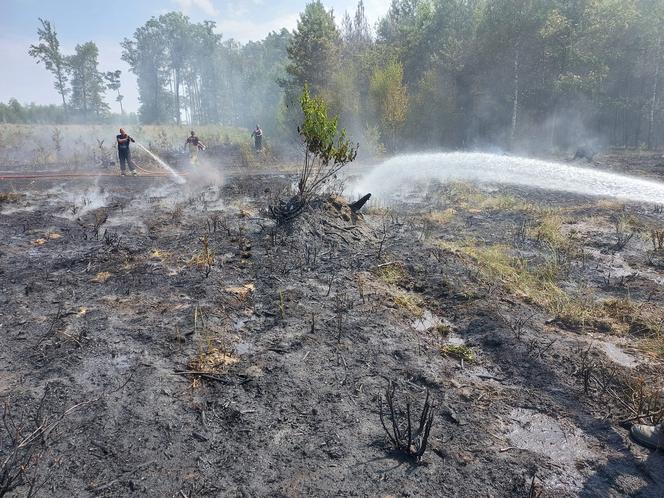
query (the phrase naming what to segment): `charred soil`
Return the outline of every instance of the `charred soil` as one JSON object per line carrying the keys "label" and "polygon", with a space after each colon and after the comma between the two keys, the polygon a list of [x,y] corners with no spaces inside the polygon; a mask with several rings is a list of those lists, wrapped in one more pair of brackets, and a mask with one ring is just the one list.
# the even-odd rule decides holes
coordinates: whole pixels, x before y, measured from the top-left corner
{"label": "charred soil", "polygon": [[[663,496],[664,457],[631,444],[626,427],[635,421],[652,421],[662,416],[661,380],[664,256],[656,234],[664,231],[662,208],[518,188],[432,184],[399,200],[369,202],[358,214],[339,196],[320,196],[289,224],[277,225],[266,212],[270,199],[294,182],[288,175],[236,175],[222,185],[182,187],[162,178],[118,178],[2,184],[0,211],[0,397],[4,400],[0,483],[18,496],[163,496]],[[409,403],[416,419],[429,393],[433,414],[429,444],[420,462],[394,448],[380,421],[381,402],[391,381],[398,411]]]}

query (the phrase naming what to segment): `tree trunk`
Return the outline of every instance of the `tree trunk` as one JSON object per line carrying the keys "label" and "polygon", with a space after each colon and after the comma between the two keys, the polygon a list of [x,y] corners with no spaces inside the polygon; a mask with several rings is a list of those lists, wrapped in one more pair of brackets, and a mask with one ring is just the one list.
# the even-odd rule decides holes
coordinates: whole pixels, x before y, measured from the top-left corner
{"label": "tree trunk", "polygon": [[662,57],[660,52],[662,46],[661,37],[657,42],[656,46],[657,48],[655,52],[655,69],[651,96],[650,109],[648,123],[647,145],[648,149],[652,149],[652,140],[656,106],[657,101],[658,85],[661,62]]}
{"label": "tree trunk", "polygon": [[180,100],[180,79],[179,70],[175,68],[175,107],[176,121],[177,125],[181,125]]}
{"label": "tree trunk", "polygon": [[557,103],[558,99],[555,99],[554,102],[553,115],[550,122],[550,145],[552,150],[555,150],[556,146],[556,132],[558,117]]}
{"label": "tree trunk", "polygon": [[87,95],[86,88],[87,84],[83,70],[81,72],[81,82],[82,96],[83,112],[85,117],[87,118],[88,116]]}
{"label": "tree trunk", "polygon": [[65,88],[63,78],[63,70],[59,65],[57,69],[58,84],[65,114],[67,114],[67,110],[66,97]]}
{"label": "tree trunk", "polygon": [[519,93],[519,62],[520,48],[518,40],[515,45],[514,66],[513,91],[512,119],[511,121],[510,148],[513,148],[515,139],[518,117]]}

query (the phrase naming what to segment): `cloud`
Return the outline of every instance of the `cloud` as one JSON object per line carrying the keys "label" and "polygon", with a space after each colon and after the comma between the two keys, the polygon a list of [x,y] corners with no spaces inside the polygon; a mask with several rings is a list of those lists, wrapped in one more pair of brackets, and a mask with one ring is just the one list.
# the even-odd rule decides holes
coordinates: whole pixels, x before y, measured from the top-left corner
{"label": "cloud", "polygon": [[0,79],[0,102],[6,102],[12,97],[24,103],[34,102],[39,103],[58,103],[59,97],[53,86],[52,74],[47,71],[42,63],[36,64],[35,60],[27,54],[30,44],[35,42],[30,40],[5,37],[0,37],[0,51],[3,55],[3,64],[11,70],[5,71]]}
{"label": "cloud", "polygon": [[179,5],[181,10],[188,12],[195,8],[199,9],[205,14],[209,16],[217,16],[219,13],[218,9],[214,6],[212,0],[172,0],[175,4]]}
{"label": "cloud", "polygon": [[223,35],[225,39],[231,38],[243,42],[261,40],[269,33],[273,31],[278,31],[284,28],[292,30],[296,27],[299,14],[294,13],[284,16],[260,22],[250,20],[246,18],[242,19],[223,19],[219,21],[217,25],[218,29]]}

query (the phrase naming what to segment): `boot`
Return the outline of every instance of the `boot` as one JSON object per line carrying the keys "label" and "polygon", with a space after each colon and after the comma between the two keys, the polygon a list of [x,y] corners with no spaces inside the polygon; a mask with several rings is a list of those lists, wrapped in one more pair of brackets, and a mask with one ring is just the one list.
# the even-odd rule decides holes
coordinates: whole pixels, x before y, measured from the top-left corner
{"label": "boot", "polygon": [[630,433],[633,440],[643,446],[653,449],[664,449],[664,430],[661,423],[655,426],[636,424],[632,426]]}

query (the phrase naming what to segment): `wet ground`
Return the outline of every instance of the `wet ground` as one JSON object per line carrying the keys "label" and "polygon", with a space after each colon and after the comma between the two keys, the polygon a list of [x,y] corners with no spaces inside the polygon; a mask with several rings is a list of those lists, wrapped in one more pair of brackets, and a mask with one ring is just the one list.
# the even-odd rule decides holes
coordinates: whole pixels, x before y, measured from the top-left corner
{"label": "wet ground", "polygon": [[[358,216],[339,197],[321,198],[289,226],[276,226],[264,209],[294,178],[282,174],[245,176],[240,174],[180,187],[165,178],[113,178],[0,183],[4,195],[0,208],[0,389],[6,422],[2,431],[3,487],[13,475],[16,495],[73,496],[664,496],[664,455],[633,445],[626,429],[639,415],[644,422],[661,406],[661,365],[662,255],[648,233],[664,226],[661,208],[512,187],[430,184],[397,199],[373,199]],[[429,447],[419,463],[392,448],[380,422],[380,405],[389,381],[396,383],[398,406],[410,401],[417,418],[427,390],[435,404]]]}

